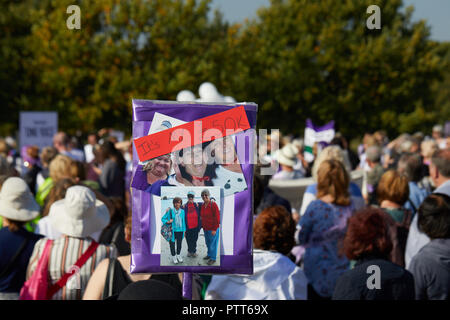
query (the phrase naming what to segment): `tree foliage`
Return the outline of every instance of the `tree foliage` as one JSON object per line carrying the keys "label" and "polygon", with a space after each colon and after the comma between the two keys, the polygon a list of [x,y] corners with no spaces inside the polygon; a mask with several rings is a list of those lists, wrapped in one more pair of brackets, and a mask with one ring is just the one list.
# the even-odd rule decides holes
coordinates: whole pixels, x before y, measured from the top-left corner
{"label": "tree foliage", "polygon": [[[306,117],[320,124],[334,119],[343,133],[350,136],[360,135],[364,132],[384,128],[392,135],[403,131],[426,130],[449,113],[449,45],[429,41],[429,29],[423,21],[412,24],[411,9],[404,11],[401,0],[319,0],[272,0],[270,6],[259,10],[257,19],[241,24],[228,25],[217,11],[212,18],[210,14],[211,0],[82,0],[0,1],[0,84],[0,95],[8,117],[0,120],[4,132],[16,126],[19,110],[58,110],[60,127],[70,132],[110,126],[131,132],[131,98],[174,100],[178,92],[184,89],[195,91],[203,81],[212,81],[221,92],[242,101],[255,101],[260,107],[258,122],[262,128],[279,128],[284,132],[302,134]],[[382,30],[366,29],[366,8],[374,3],[381,7]],[[68,30],[66,7],[77,3],[81,9],[81,30]]]}

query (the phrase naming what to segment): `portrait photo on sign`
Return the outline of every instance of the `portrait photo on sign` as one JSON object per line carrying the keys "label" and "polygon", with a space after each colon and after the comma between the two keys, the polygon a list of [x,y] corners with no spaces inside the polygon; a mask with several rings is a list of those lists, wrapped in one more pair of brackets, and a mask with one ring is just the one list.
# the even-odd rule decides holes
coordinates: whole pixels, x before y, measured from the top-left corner
{"label": "portrait photo on sign", "polygon": [[[132,187],[156,195],[160,195],[160,187],[165,186],[215,186],[223,188],[224,196],[228,196],[246,190],[248,188],[236,150],[233,135],[224,137],[193,146],[181,149],[168,154],[157,157],[142,163],[138,166],[133,178]],[[152,127],[164,130],[170,129],[175,124],[179,125],[181,121],[175,122],[176,119],[158,114],[158,122],[152,122]]]}
{"label": "portrait photo on sign", "polygon": [[223,213],[222,206],[222,190],[218,187],[172,187],[163,186],[161,189],[161,229],[160,227],[161,241],[160,266],[220,266],[220,258],[221,218]]}

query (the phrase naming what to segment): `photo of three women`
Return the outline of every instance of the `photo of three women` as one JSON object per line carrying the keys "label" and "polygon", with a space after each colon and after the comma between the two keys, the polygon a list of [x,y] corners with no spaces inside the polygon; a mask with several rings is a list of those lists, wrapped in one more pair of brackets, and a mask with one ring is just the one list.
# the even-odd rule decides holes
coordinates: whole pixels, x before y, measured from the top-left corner
{"label": "photo of three women", "polygon": [[187,249],[186,258],[198,258],[197,244],[201,228],[205,239],[206,250],[200,250],[205,251],[206,255],[201,258],[210,266],[215,264],[217,259],[220,221],[220,211],[216,202],[211,197],[211,192],[207,189],[202,189],[201,194],[202,202],[198,203],[194,201],[195,197],[195,192],[191,191],[187,191],[187,202],[183,205],[181,197],[173,197],[173,204],[174,208],[167,208],[162,218],[162,224],[171,224],[173,229],[172,238],[169,242],[171,257],[174,264],[183,263],[182,253],[182,248],[183,238],[186,237]]}

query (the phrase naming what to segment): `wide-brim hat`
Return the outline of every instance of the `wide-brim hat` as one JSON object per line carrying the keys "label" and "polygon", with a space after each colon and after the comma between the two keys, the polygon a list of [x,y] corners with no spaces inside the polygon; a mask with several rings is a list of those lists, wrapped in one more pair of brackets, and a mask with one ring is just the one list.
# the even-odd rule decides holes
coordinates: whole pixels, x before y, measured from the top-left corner
{"label": "wide-brim hat", "polygon": [[0,215],[8,219],[19,221],[28,221],[32,220],[38,216],[40,212],[40,207],[35,200],[27,184],[23,179],[16,177],[9,177],[3,184],[0,193]]}
{"label": "wide-brim hat", "polygon": [[66,235],[76,237],[85,237],[103,229],[109,224],[110,220],[109,210],[104,203],[97,199],[94,192],[88,188],[83,186],[73,186],[67,189],[65,198],[55,202],[51,205],[49,212],[49,218],[52,225],[59,232]]}
{"label": "wide-brim hat", "polygon": [[291,144],[288,144],[281,149],[277,155],[277,159],[280,164],[292,167],[296,164],[296,157],[298,153],[298,148]]}

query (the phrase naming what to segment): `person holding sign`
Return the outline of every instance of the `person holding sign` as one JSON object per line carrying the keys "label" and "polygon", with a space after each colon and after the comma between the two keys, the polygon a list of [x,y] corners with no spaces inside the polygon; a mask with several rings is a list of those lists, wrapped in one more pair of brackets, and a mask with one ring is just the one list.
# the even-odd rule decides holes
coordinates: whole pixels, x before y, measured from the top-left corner
{"label": "person holding sign", "polygon": [[208,265],[212,265],[216,262],[218,241],[219,239],[220,213],[219,209],[216,203],[210,200],[210,193],[208,189],[204,189],[201,193],[201,196],[204,202],[201,207],[200,216],[201,214],[202,227],[204,231],[205,241],[207,248],[208,255],[204,258],[207,262]]}
{"label": "person holding sign", "polygon": [[201,227],[200,212],[200,205],[194,202],[195,192],[189,191],[187,195],[188,201],[183,208],[185,213],[186,227],[186,240],[188,247],[188,252],[187,257],[197,257],[196,249],[199,231]]}
{"label": "person holding sign", "polygon": [[167,209],[165,214],[162,219],[163,225],[167,223],[172,225],[172,237],[171,241],[169,241],[172,258],[175,264],[184,262],[181,256],[182,241],[184,234],[186,230],[185,213],[183,209],[181,209],[182,203],[182,199],[176,196],[173,200],[174,209],[170,208]]}

